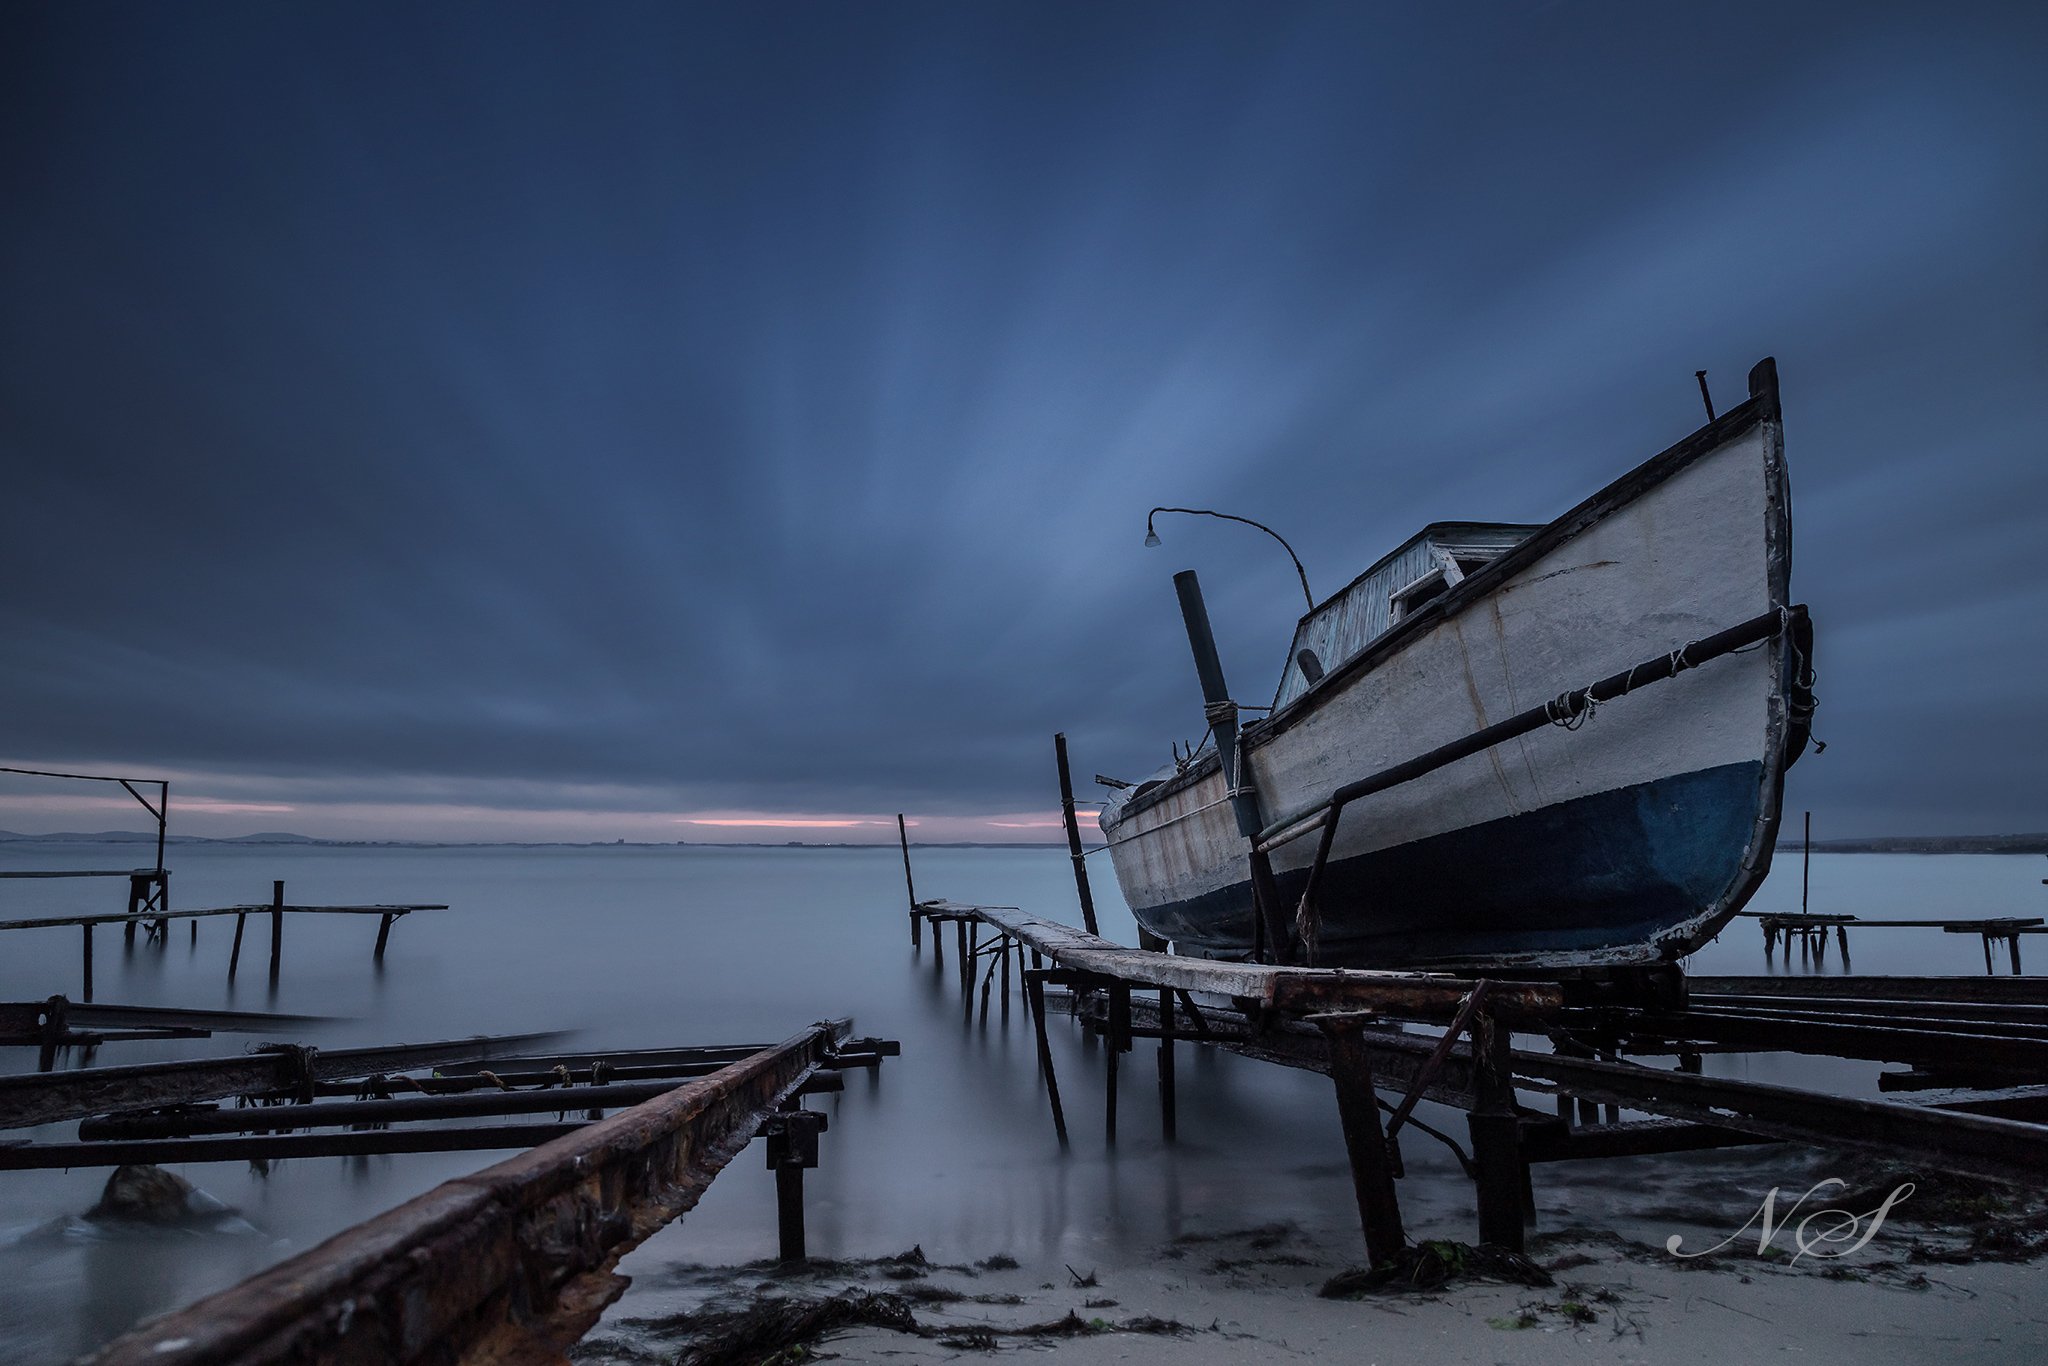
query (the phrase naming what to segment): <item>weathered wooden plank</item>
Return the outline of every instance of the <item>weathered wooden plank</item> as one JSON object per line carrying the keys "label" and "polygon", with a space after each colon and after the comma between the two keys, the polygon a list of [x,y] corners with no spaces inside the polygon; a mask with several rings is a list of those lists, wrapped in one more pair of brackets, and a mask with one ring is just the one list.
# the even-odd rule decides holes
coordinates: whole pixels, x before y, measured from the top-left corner
{"label": "weathered wooden plank", "polygon": [[459,1178],[249,1280],[124,1335],[87,1359],[96,1366],[182,1366],[350,1361],[395,1363],[556,1359],[624,1287],[612,1270],[623,1254],[694,1204],[717,1172],[750,1141],[762,1121],[816,1069],[848,1024],[823,1023],[719,1072],[468,1177]]}
{"label": "weathered wooden plank", "polygon": [[[1449,1019],[1472,986],[1470,980],[1446,975],[1342,969],[1286,968],[1179,956],[1117,945],[1068,926],[1007,908],[965,907],[960,909],[1018,939],[1068,969],[1115,978],[1133,985],[1208,992],[1295,1013],[1368,1010],[1420,1019]],[[1539,1016],[1562,1006],[1561,989],[1551,983],[1496,983],[1489,1007],[1501,1018],[1517,1020]]]}

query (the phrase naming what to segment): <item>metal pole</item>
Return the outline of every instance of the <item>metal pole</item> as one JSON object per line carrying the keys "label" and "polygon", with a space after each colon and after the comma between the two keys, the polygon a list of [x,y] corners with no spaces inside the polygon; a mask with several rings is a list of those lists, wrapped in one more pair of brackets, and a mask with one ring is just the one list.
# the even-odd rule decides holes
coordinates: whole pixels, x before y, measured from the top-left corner
{"label": "metal pole", "polygon": [[1054,741],[1064,821],[1070,855],[1072,861],[1084,926],[1088,934],[1100,936],[1076,814],[1065,735],[1056,732]]}

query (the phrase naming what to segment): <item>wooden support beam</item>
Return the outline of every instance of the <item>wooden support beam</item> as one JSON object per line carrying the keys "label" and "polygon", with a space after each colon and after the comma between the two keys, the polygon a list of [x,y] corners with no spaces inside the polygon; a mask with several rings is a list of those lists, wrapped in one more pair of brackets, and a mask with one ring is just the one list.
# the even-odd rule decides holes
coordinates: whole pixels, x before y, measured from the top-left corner
{"label": "wooden support beam", "polygon": [[1035,1039],[1040,1070],[1045,1085],[1056,1134],[1060,1147],[1064,1150],[1069,1147],[1069,1139],[1047,1032],[1044,1001],[1044,988],[1046,973],[1042,970],[1034,970],[1024,975],[1026,992],[1029,1000],[1029,1010],[1034,1022]]}
{"label": "wooden support beam", "polygon": [[1476,1180],[1480,1241],[1517,1252],[1524,1250],[1524,1191],[1529,1177],[1520,1150],[1520,1122],[1515,1106],[1509,1033],[1481,1012],[1473,1017],[1474,1057],[1476,1065],[1474,1107],[1468,1118]]}
{"label": "wooden support beam", "polygon": [[1328,1043],[1328,1059],[1370,1266],[1387,1265],[1404,1251],[1406,1243],[1388,1145],[1380,1120],[1371,1057],[1358,1031],[1359,1022],[1332,1015],[1318,1022]]}
{"label": "wooden support beam", "polygon": [[1161,1110],[1162,1141],[1169,1145],[1177,1142],[1177,1106],[1175,1064],[1175,1008],[1172,989],[1162,987],[1159,992],[1159,1016],[1162,1023],[1158,1049],[1157,1071]]}

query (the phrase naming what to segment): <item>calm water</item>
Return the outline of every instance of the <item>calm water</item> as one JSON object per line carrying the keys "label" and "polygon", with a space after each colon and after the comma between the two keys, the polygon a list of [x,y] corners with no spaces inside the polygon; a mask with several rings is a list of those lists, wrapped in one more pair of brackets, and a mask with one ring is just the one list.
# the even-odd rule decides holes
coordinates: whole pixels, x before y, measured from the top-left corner
{"label": "calm water", "polygon": [[[370,965],[374,919],[300,916],[287,922],[283,979],[274,997],[263,982],[268,930],[252,920],[240,985],[225,985],[230,921],[203,922],[196,948],[178,924],[167,949],[122,953],[118,933],[100,932],[95,992],[100,1002],[273,1009],[349,1016],[311,1038],[323,1047],[550,1028],[579,1029],[579,1044],[625,1047],[776,1040],[823,1016],[853,1015],[858,1031],[901,1039],[905,1055],[810,1104],[831,1113],[822,1166],[807,1182],[811,1250],[818,1255],[876,1256],[920,1242],[936,1259],[962,1261],[999,1253],[1086,1268],[1137,1255],[1181,1234],[1290,1220],[1334,1238],[1357,1236],[1334,1107],[1322,1078],[1188,1049],[1180,1055],[1181,1143],[1159,1143],[1149,1044],[1124,1068],[1123,1144],[1113,1157],[1100,1142],[1100,1059],[1070,1026],[1053,1031],[1076,1144],[1063,1160],[1053,1144],[1021,1011],[964,1029],[954,978],[908,947],[900,863],[895,849],[346,849],[194,846],[173,849],[175,902],[186,907],[267,900],[275,877],[293,902],[450,902],[398,924],[381,974]],[[0,1360],[60,1360],[154,1313],[223,1286],[497,1155],[459,1154],[287,1161],[260,1178],[244,1164],[191,1164],[180,1174],[241,1212],[246,1225],[220,1232],[106,1236],[74,1219],[97,1199],[105,1171],[0,1174]],[[2038,857],[1830,856],[1814,859],[1812,907],[1874,917],[2040,913],[2048,862]],[[773,1255],[772,1181],[752,1151],[722,1176],[698,1210],[635,1253],[624,1269],[644,1275],[671,1261],[726,1263]],[[1067,920],[1078,914],[1063,850],[922,850],[915,861],[920,895],[1015,905]],[[1425,1139],[1410,1145],[1402,1200],[1412,1231],[1470,1237],[1471,1194],[1447,1156]],[[77,931],[21,931],[0,936],[0,1000],[79,991]],[[1858,972],[1981,973],[1977,939],[1906,930],[1860,934],[1852,943]],[[1669,1162],[1623,1179],[1549,1168],[1538,1176],[1545,1219],[1629,1217],[1628,1196],[1646,1197]],[[120,909],[113,882],[0,881],[0,917]],[[1727,1074],[1873,1090],[1874,1068],[1769,1058],[1708,1060]],[[136,847],[0,845],[0,867],[129,866]],[[1702,972],[1764,971],[1760,932],[1744,921],[1692,962]],[[208,1042],[109,1045],[103,1062],[239,1051],[247,1041],[224,1035]],[[1788,857],[1752,909],[1798,909],[1798,860]],[[1130,942],[1134,931],[1104,866],[1096,876],[1106,935]],[[1738,1225],[1757,1199],[1745,1186],[1727,1194]],[[13,1049],[0,1066],[32,1069],[33,1052]],[[1463,1134],[1456,1115],[1430,1119]]]}

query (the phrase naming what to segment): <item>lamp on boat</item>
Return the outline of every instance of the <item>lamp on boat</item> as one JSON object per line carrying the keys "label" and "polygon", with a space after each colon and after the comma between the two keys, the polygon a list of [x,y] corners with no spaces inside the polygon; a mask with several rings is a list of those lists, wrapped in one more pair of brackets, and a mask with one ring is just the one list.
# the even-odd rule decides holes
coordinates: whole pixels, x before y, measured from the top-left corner
{"label": "lamp on boat", "polygon": [[1262,531],[1279,542],[1286,551],[1295,568],[1308,606],[1312,612],[1316,604],[1301,562],[1289,543],[1275,531],[1261,523],[1243,517],[1211,510],[1175,507],[1155,507],[1148,513],[1146,534],[1144,544],[1148,549],[1163,544],[1153,525],[1153,518],[1162,513],[1175,513],[1206,516],[1242,523]]}

